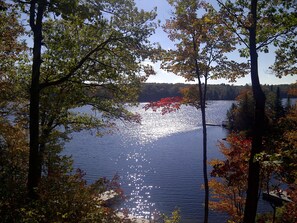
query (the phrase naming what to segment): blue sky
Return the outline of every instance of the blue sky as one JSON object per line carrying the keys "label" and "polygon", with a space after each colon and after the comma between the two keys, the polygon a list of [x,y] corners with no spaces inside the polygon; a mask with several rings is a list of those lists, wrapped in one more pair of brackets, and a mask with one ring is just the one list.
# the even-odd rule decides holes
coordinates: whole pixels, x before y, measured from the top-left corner
{"label": "blue sky", "polygon": [[[297,76],[289,76],[281,78],[275,77],[268,68],[274,61],[274,54],[272,53],[267,54],[259,53],[259,58],[258,62],[259,68],[259,73],[261,84],[284,84],[295,83],[297,79]],[[135,0],[137,6],[141,9],[147,10],[151,10],[156,6],[158,15],[157,19],[161,21],[161,25],[165,23],[166,19],[169,19],[171,15],[171,10],[170,6],[167,2],[167,0]],[[172,74],[160,69],[160,63],[152,64],[158,74],[150,77],[147,82],[166,83],[183,83],[185,82],[184,78]],[[155,42],[159,42],[164,49],[169,49],[174,47],[173,43],[168,39],[167,34],[163,32],[162,28],[158,28],[155,34],[151,37],[151,41]],[[246,77],[238,79],[236,83],[231,83],[237,85],[251,84],[250,75],[246,76]],[[214,84],[228,83],[229,82],[221,78],[220,80],[210,80],[209,83]],[[231,55],[233,60],[241,61],[244,59],[239,57],[239,54],[235,52]],[[208,1],[214,4],[217,2],[214,0]]]}

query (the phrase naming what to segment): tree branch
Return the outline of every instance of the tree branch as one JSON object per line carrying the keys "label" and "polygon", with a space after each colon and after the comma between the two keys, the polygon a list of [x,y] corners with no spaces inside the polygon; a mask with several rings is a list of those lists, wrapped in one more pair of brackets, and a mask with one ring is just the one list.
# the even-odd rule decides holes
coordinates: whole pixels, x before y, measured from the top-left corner
{"label": "tree branch", "polygon": [[[236,29],[231,26],[229,26],[229,24],[224,20],[222,20],[225,25],[226,25],[228,29],[232,30],[232,32],[236,34],[236,35],[244,45],[248,48],[249,48],[249,44],[247,43],[246,42],[237,31]],[[237,15],[231,12],[228,7],[227,7],[219,0],[216,1],[220,4],[218,5],[220,5],[225,9],[226,9],[229,14],[235,18],[236,18],[237,21],[243,28],[250,29],[244,25],[237,17]]]}
{"label": "tree branch", "polygon": [[88,53],[80,60],[76,66],[72,68],[70,72],[65,76],[55,81],[53,81],[45,83],[40,84],[40,90],[41,90],[47,87],[61,84],[65,82],[71,78],[73,75],[74,77],[75,72],[80,69],[83,65],[91,56],[93,54],[104,48],[112,39],[112,34],[109,38],[100,44]]}
{"label": "tree branch", "polygon": [[265,41],[261,42],[263,43],[259,45],[256,49],[258,50],[263,47],[266,46],[270,45],[272,42],[273,42],[279,37],[283,35],[285,35],[289,33],[290,31],[291,30],[286,30],[286,31],[279,33],[273,36],[272,36]]}
{"label": "tree branch", "polygon": [[35,14],[36,4],[36,0],[31,0],[30,3],[30,26],[33,32],[34,32],[35,28],[35,22],[34,24],[35,18]]}

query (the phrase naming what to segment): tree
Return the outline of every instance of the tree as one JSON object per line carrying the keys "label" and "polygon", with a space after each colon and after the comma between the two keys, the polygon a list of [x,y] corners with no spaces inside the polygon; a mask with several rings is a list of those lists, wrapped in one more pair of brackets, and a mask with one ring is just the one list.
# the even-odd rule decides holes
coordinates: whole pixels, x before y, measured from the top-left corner
{"label": "tree", "polygon": [[[275,2],[269,1],[262,1],[258,3],[258,0],[232,2],[228,0],[224,4],[221,0],[217,0],[225,16],[225,20],[226,28],[233,31],[241,42],[246,48],[241,50],[242,55],[250,58],[251,76],[253,95],[255,102],[255,111],[253,127],[252,147],[249,165],[249,171],[247,195],[244,218],[244,223],[255,222],[257,209],[260,167],[259,162],[254,161],[255,155],[263,151],[262,140],[264,127],[265,113],[265,96],[260,85],[258,70],[258,52],[269,52],[269,46],[273,43],[277,48],[277,54],[284,51],[284,49],[294,49],[296,32],[296,5],[295,1],[279,1]],[[286,66],[275,67],[280,73],[287,72],[293,75],[295,73]],[[276,66],[279,61],[285,62],[277,56]],[[285,57],[286,58],[294,57],[293,54]],[[287,65],[293,65],[292,60]],[[294,51],[289,50],[292,54]]]}
{"label": "tree", "polygon": [[29,152],[27,140],[27,136],[26,131],[22,129],[22,125],[18,124],[14,125],[4,118],[0,116],[0,182],[1,180],[0,189],[0,222],[11,222],[10,220],[13,216],[16,210],[23,204],[26,191],[26,182],[27,178],[26,173],[28,165],[28,152]]}
{"label": "tree", "polygon": [[166,52],[162,56],[162,61],[161,68],[184,77],[189,81],[198,79],[198,91],[195,98],[199,100],[194,104],[201,109],[203,130],[203,168],[205,195],[205,203],[204,222],[208,222],[208,214],[209,192],[207,166],[207,137],[205,112],[206,104],[207,82],[210,77],[215,78],[223,76],[227,76],[232,80],[238,76],[244,75],[244,70],[245,66],[239,64],[233,61],[228,61],[224,54],[233,50],[235,42],[233,34],[221,24],[219,15],[215,11],[212,6],[203,1],[199,1],[189,0],[185,1],[177,0],[169,0],[168,2],[174,8],[173,16],[167,21],[163,28],[167,32],[170,39],[176,43],[175,48]]}
{"label": "tree", "polygon": [[15,78],[10,78],[15,76],[17,71],[16,64],[20,63],[22,59],[24,59],[23,55],[26,49],[26,45],[20,40],[21,36],[25,33],[24,27],[22,27],[18,20],[20,16],[18,12],[16,7],[13,7],[13,5],[1,0],[0,3],[0,68],[1,66],[0,75],[0,114],[3,118],[7,116],[12,111],[12,106],[11,102],[19,100],[18,94],[15,94],[18,89],[17,84],[15,81]]}
{"label": "tree", "polygon": [[284,116],[284,110],[281,99],[280,94],[280,90],[278,86],[277,89],[275,100],[274,107],[275,116],[275,120],[277,120],[283,116]]}
{"label": "tree", "polygon": [[20,15],[15,7],[11,4],[1,0],[0,3],[0,84],[0,182],[1,180],[0,189],[0,222],[8,222],[7,216],[12,216],[15,209],[17,209],[24,200],[22,196],[26,193],[26,189],[25,185],[27,180],[25,171],[27,170],[28,154],[27,133],[24,127],[24,122],[20,119],[15,118],[17,108],[20,107],[23,102],[20,96],[19,85],[14,78],[17,72],[17,65],[24,59],[23,55],[26,49],[25,44],[21,41],[21,37],[24,33],[24,29],[19,22]]}
{"label": "tree", "polygon": [[273,218],[273,222],[296,222],[297,210],[295,207],[297,191],[296,183],[297,166],[295,161],[297,156],[296,150],[297,142],[296,138],[297,122],[297,111],[295,106],[285,113],[278,119],[274,119],[274,125],[271,126],[269,137],[265,138],[265,142],[264,146],[268,149],[257,155],[257,159],[260,161],[262,170],[270,169],[270,176],[268,179],[266,187],[267,192],[274,190],[284,191],[288,194],[288,198],[293,202],[284,202],[272,203],[274,210]]}
{"label": "tree", "polygon": [[223,212],[228,214],[230,218],[230,222],[242,222],[244,212],[245,200],[245,193],[247,188],[248,162],[248,158],[250,154],[251,144],[251,140],[247,139],[242,136],[234,134],[230,134],[227,139],[228,146],[222,142],[219,143],[220,150],[226,159],[224,160],[213,160],[210,162],[213,167],[211,174],[212,177],[217,177],[221,178],[217,180],[215,179],[210,180],[210,185],[212,197],[214,200],[210,202],[210,207],[218,211]]}
{"label": "tree", "polygon": [[251,90],[252,89],[246,88],[241,91],[241,93],[236,97],[237,104],[233,104],[229,111],[228,109],[227,116],[229,124],[229,128],[231,131],[235,131],[237,132],[242,131],[246,131],[247,134],[250,134],[252,128],[254,109],[254,103]]}
{"label": "tree", "polygon": [[[33,53],[30,63],[32,64],[29,87],[30,104],[29,119],[30,151],[28,181],[28,193],[30,198],[37,199],[37,190],[41,177],[45,148],[54,139],[50,138],[56,134],[57,127],[63,125],[77,129],[106,125],[105,120],[112,118],[120,118],[130,120],[135,117],[124,108],[123,102],[132,102],[136,97],[136,93],[141,82],[146,78],[137,74],[144,70],[146,75],[152,72],[151,68],[140,63],[144,59],[152,55],[153,47],[147,39],[154,31],[155,25],[152,21],[155,17],[155,12],[138,11],[133,1],[110,1],[96,2],[74,1],[34,0],[29,3],[16,0],[23,8],[29,18],[30,30],[33,37]],[[103,112],[103,117],[97,119],[84,116],[76,116],[70,109],[90,104],[96,110]],[[105,94],[104,98],[89,97],[98,89],[104,89]]]}

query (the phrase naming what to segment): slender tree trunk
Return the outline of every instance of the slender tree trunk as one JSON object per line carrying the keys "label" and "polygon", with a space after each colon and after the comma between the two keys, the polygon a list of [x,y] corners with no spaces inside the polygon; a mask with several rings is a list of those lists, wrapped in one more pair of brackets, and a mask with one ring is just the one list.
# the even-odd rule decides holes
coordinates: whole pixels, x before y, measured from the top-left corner
{"label": "slender tree trunk", "polygon": [[[207,81],[207,74],[209,73],[205,73],[204,78],[205,76],[205,82],[204,89],[201,80],[201,74],[199,66],[197,61],[196,58],[194,62],[195,66],[195,70],[196,76],[198,80],[198,86],[200,105],[202,117],[203,137],[203,167],[204,187],[205,192],[204,207],[204,223],[208,223],[209,211],[209,187],[208,180],[207,161],[207,137],[206,120],[205,109],[206,105],[206,101]],[[193,38],[193,50],[196,54],[197,50],[197,46],[194,37]]]}
{"label": "slender tree trunk", "polygon": [[204,77],[205,78],[204,87],[201,99],[200,99],[202,103],[201,109],[202,115],[203,135],[203,168],[204,180],[205,194],[205,198],[204,223],[206,223],[208,222],[209,210],[209,192],[208,175],[207,164],[208,166],[207,153],[207,137],[206,118],[206,102],[207,84],[207,72]]}
{"label": "slender tree trunk", "polygon": [[256,47],[256,38],[257,16],[257,0],[251,0],[251,11],[253,22],[253,24],[249,31],[250,31],[250,48],[251,70],[251,77],[252,83],[253,95],[255,102],[255,111],[253,128],[252,143],[251,153],[249,161],[248,185],[244,216],[244,223],[254,223],[255,221],[257,210],[258,201],[258,197],[260,182],[260,167],[259,163],[254,160],[255,155],[263,151],[262,141],[264,125],[265,111],[265,96],[263,92],[259,81],[258,70],[258,57]]}
{"label": "slender tree trunk", "polygon": [[207,82],[205,81],[204,89],[201,82],[200,75],[198,79],[199,95],[201,112],[202,116],[203,138],[203,168],[204,188],[205,192],[204,203],[205,207],[204,208],[204,223],[208,223],[209,209],[209,189],[208,180],[207,161],[207,138],[206,119],[206,111],[205,113],[206,105],[206,90]]}
{"label": "slender tree trunk", "polygon": [[41,57],[42,35],[42,23],[43,15],[46,3],[44,0],[36,1],[38,0],[32,0],[30,3],[30,26],[33,33],[34,40],[33,53],[32,75],[31,77],[30,100],[29,123],[30,144],[29,161],[28,184],[27,182],[28,194],[29,198],[33,199],[37,199],[36,187],[37,189],[41,176],[41,162],[39,154],[39,111],[40,89],[39,83],[40,77]]}
{"label": "slender tree trunk", "polygon": [[204,104],[201,105],[202,120],[203,134],[203,173],[204,181],[205,197],[204,204],[205,202],[204,215],[204,223],[207,223],[208,221],[209,209],[209,189],[208,180],[207,161],[207,138],[206,119],[206,115],[205,111],[206,105],[205,107],[205,102],[204,100]]}

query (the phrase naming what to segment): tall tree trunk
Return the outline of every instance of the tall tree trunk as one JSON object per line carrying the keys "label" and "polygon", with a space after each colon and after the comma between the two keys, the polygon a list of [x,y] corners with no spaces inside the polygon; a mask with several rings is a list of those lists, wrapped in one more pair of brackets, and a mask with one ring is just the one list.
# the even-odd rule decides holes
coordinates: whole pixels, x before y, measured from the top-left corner
{"label": "tall tree trunk", "polygon": [[[194,62],[195,64],[195,70],[196,76],[198,80],[198,86],[200,105],[202,117],[203,137],[203,168],[204,188],[205,192],[204,207],[204,223],[208,223],[209,211],[209,187],[208,180],[207,161],[207,137],[206,120],[205,109],[206,105],[206,101],[207,81],[207,74],[209,73],[205,73],[204,78],[205,76],[205,84],[203,89],[203,85],[201,81],[201,72],[197,61],[196,58]],[[193,40],[193,51],[197,53],[197,47],[194,37]],[[196,108],[199,109],[199,107]]]}
{"label": "tall tree trunk", "polygon": [[251,153],[249,161],[248,185],[246,201],[244,213],[244,223],[254,223],[255,221],[257,211],[259,187],[260,185],[260,167],[259,163],[254,160],[255,155],[263,151],[262,141],[264,125],[265,111],[265,96],[263,92],[259,81],[258,68],[258,57],[256,47],[256,38],[257,16],[257,0],[251,0],[251,13],[253,21],[253,24],[250,29],[250,48],[251,70],[251,79],[252,83],[253,95],[255,102],[255,110],[253,127],[252,144]]}
{"label": "tall tree trunk", "polygon": [[29,198],[36,199],[37,197],[36,189],[40,180],[41,176],[41,162],[39,154],[39,111],[40,89],[40,69],[42,61],[41,58],[42,36],[42,21],[46,3],[45,0],[36,1],[38,0],[32,0],[30,3],[30,26],[33,33],[34,40],[33,51],[33,55],[32,74],[31,78],[30,99],[29,124],[30,143],[29,160],[29,164],[28,181],[27,185]]}
{"label": "tall tree trunk", "polygon": [[[202,101],[201,108],[202,118],[203,136],[203,175],[204,181],[205,197],[204,204],[205,202],[204,215],[204,223],[207,223],[208,221],[209,209],[209,189],[208,180],[207,161],[207,138],[206,119],[206,114],[205,110],[206,108],[205,99],[205,95],[203,95],[204,99],[200,100]],[[204,87],[206,88],[206,84]]]}
{"label": "tall tree trunk", "polygon": [[203,138],[203,168],[204,188],[205,192],[204,203],[204,223],[208,223],[209,211],[209,187],[208,180],[207,161],[207,138],[206,119],[206,111],[205,113],[206,105],[206,88],[207,84],[206,80],[207,80],[205,77],[205,82],[204,89],[201,81],[200,76],[198,76],[198,81],[199,95],[200,105],[202,117]]}

